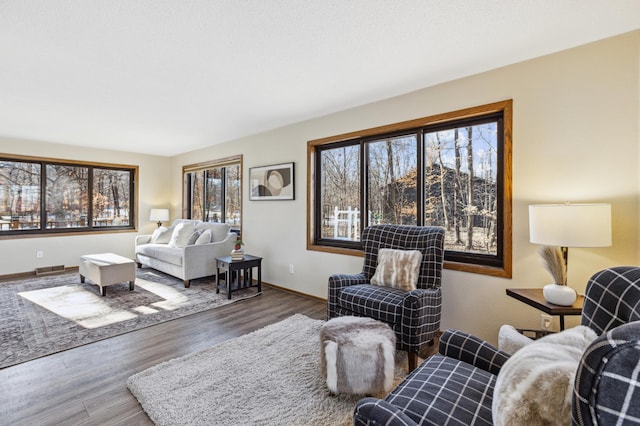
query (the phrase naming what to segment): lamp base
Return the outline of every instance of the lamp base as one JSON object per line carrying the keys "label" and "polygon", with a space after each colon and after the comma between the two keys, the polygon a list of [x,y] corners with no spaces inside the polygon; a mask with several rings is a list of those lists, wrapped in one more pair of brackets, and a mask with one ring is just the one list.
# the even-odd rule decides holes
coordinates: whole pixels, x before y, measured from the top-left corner
{"label": "lamp base", "polygon": [[548,284],[543,287],[543,294],[545,299],[549,302],[557,305],[564,306],[571,306],[575,302],[577,298],[577,294],[575,290],[565,285],[552,284]]}

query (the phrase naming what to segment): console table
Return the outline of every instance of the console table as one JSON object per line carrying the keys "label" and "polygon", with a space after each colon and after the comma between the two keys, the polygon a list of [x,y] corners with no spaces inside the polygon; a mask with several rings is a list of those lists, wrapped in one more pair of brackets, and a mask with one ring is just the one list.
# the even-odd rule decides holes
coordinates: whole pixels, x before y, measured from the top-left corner
{"label": "console table", "polygon": [[[228,299],[231,299],[231,292],[243,288],[252,287],[252,269],[257,267],[257,282],[258,292],[261,292],[261,264],[262,258],[260,257],[244,254],[242,260],[232,260],[231,256],[222,257],[216,258],[217,275],[216,280],[216,293],[219,293],[220,287],[220,275],[223,270],[226,274],[225,280],[227,289]],[[235,287],[232,285],[235,280]]]}
{"label": "console table", "polygon": [[579,294],[573,305],[569,306],[563,306],[557,305],[547,302],[543,295],[543,290],[539,288],[526,289],[522,288],[506,288],[506,294],[549,315],[555,316],[559,316],[560,322],[560,330],[564,330],[565,325],[564,320],[564,315],[581,315],[584,301],[584,296]]}

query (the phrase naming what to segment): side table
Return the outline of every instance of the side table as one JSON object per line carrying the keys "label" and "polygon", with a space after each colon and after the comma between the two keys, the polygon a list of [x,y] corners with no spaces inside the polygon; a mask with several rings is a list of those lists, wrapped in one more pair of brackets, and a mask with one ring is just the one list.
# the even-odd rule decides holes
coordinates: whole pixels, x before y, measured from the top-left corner
{"label": "side table", "polygon": [[[232,260],[231,256],[222,257],[216,258],[216,266],[217,270],[216,283],[216,293],[220,292],[220,277],[221,271],[226,272],[226,283],[228,298],[230,300],[232,291],[243,288],[252,287],[252,269],[257,267],[257,282],[258,292],[261,292],[261,264],[262,258],[260,257],[244,254],[242,260]],[[235,278],[235,289],[233,286],[234,276]],[[242,281],[240,276],[242,271]]]}
{"label": "side table", "polygon": [[555,316],[559,316],[560,322],[560,330],[564,330],[565,326],[564,319],[564,315],[581,315],[585,296],[579,295],[573,305],[569,306],[563,306],[557,305],[547,302],[543,295],[543,292],[541,288],[526,289],[519,288],[506,289],[506,294],[549,315]]}

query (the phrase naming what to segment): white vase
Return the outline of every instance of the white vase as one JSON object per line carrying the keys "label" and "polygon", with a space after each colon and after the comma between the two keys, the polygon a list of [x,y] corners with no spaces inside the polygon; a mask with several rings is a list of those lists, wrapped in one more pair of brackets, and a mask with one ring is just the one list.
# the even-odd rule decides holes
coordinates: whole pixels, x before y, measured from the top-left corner
{"label": "white vase", "polygon": [[571,306],[575,302],[577,298],[577,294],[575,290],[565,285],[552,284],[548,284],[543,287],[543,294],[545,299],[549,302],[557,305],[564,306]]}

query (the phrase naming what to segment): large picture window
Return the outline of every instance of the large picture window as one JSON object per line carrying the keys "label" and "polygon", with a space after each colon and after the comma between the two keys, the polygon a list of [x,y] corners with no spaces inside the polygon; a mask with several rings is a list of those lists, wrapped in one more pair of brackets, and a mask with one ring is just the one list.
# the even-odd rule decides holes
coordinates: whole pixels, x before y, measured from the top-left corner
{"label": "large picture window", "polygon": [[136,167],[127,166],[44,160],[33,158],[6,158],[0,158],[0,235],[25,235],[32,234],[98,231],[135,228],[134,211]]}
{"label": "large picture window", "polygon": [[189,165],[183,167],[184,185],[184,207],[183,215],[187,218],[201,220],[207,222],[215,222],[228,223],[234,231],[241,233],[241,197],[242,179],[241,172],[242,168],[241,155],[228,158],[222,159],[200,164]]}
{"label": "large picture window", "polygon": [[309,218],[308,245],[309,249],[342,253],[360,253],[359,235],[365,226],[377,224],[400,224],[424,226],[442,226],[445,230],[445,268],[510,277],[511,271],[511,100],[493,104],[334,137],[309,142]]}

